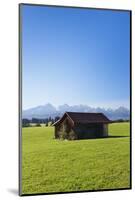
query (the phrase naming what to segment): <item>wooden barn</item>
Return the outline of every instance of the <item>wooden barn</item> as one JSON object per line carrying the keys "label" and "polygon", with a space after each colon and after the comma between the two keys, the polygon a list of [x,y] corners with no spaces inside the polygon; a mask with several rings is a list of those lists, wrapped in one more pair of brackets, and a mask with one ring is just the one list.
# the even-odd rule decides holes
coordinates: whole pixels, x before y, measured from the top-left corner
{"label": "wooden barn", "polygon": [[96,138],[107,137],[108,135],[108,124],[112,122],[102,113],[89,113],[71,112],[66,112],[60,119],[53,124],[55,127],[55,138],[58,139],[70,139],[68,140],[85,139]]}

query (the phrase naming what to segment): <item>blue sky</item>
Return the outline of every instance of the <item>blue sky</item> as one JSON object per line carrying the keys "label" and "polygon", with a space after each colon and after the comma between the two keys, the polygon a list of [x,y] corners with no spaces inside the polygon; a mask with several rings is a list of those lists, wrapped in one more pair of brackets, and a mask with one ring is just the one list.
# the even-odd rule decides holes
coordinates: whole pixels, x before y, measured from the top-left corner
{"label": "blue sky", "polygon": [[23,100],[23,109],[45,104],[49,102],[56,106],[66,103],[70,105],[81,104],[86,104],[93,107],[113,107],[111,108],[122,106],[129,107],[130,89],[130,19],[129,12],[112,11],[87,9],[63,8],[34,6],[22,5],[22,52]]}

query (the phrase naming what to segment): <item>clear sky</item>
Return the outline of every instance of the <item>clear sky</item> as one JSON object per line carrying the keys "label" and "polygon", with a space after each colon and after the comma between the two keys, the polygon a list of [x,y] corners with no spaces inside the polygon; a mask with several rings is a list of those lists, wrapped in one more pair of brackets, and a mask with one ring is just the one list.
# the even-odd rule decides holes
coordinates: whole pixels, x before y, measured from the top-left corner
{"label": "clear sky", "polygon": [[47,7],[22,5],[22,52],[23,100],[23,109],[45,104],[48,102],[56,106],[66,103],[70,105],[82,104],[86,104],[93,107],[115,107],[124,106],[129,107],[130,89],[130,17],[128,12],[104,10],[82,9],[69,8]]}

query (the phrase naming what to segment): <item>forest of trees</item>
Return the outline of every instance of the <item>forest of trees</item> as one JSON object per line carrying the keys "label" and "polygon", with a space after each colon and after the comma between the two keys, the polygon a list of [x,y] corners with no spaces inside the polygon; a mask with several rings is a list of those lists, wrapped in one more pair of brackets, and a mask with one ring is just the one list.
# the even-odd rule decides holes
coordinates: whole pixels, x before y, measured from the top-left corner
{"label": "forest of trees", "polygon": [[[60,119],[60,118],[61,117],[57,116],[54,118],[50,118],[52,117],[42,119],[36,118],[29,119],[25,118],[22,119],[22,127],[28,127],[32,126],[33,123],[35,125],[33,126],[40,127],[42,123],[43,124],[46,126],[50,126],[53,125],[56,121]],[[112,123],[115,123],[118,122],[116,123],[121,122],[129,122],[129,120],[119,119],[115,120],[113,120]]]}
{"label": "forest of trees", "polygon": [[61,117],[57,116],[54,118],[50,118],[52,117],[42,119],[34,118],[30,119],[24,118],[22,120],[22,127],[30,127],[31,125],[32,124],[36,124],[34,125],[38,127],[41,126],[41,124],[45,124],[45,126],[51,125],[56,122],[56,121],[60,119],[60,118]]}

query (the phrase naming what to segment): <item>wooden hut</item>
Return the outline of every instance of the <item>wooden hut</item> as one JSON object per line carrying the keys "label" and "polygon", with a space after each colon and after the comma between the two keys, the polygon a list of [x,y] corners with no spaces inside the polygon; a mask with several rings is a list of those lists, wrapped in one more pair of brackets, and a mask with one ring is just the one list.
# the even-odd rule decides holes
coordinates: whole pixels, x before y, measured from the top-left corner
{"label": "wooden hut", "polygon": [[71,112],[66,112],[60,119],[53,124],[55,127],[55,138],[58,139],[67,139],[71,140],[80,139],[87,139],[94,138],[107,137],[108,135],[108,125],[111,121],[102,113],[89,113]]}

